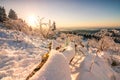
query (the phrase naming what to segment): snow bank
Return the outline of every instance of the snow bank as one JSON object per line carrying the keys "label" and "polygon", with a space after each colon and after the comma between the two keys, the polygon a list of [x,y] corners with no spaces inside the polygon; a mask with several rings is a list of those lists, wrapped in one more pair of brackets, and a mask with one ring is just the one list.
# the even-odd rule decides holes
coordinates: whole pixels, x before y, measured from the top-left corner
{"label": "snow bank", "polygon": [[63,53],[66,58],[67,58],[68,62],[70,62],[70,61],[75,55],[75,44],[71,42],[70,42],[68,46],[67,46],[65,51]]}
{"label": "snow bank", "polygon": [[50,52],[50,56],[47,61],[41,69],[42,70],[40,70],[29,80],[71,80],[71,75],[69,65],[70,60],[75,56],[75,47],[74,43],[70,42],[66,48],[66,50],[62,53],[59,52],[55,50],[53,50]]}
{"label": "snow bank", "polygon": [[70,74],[70,70],[68,62],[66,59],[66,57],[61,53],[57,51],[53,50],[50,52],[50,55],[47,61],[41,69],[31,78],[29,79],[32,80],[71,80]]}
{"label": "snow bank", "polygon": [[[120,78],[116,73],[117,72],[114,72],[112,68],[110,66],[104,59],[97,56],[96,55],[95,60],[93,55],[88,55],[81,64],[80,68],[80,72],[76,79],[77,80],[119,80]],[[94,60],[93,64],[92,65],[93,58]],[[90,68],[91,66],[91,70]]]}

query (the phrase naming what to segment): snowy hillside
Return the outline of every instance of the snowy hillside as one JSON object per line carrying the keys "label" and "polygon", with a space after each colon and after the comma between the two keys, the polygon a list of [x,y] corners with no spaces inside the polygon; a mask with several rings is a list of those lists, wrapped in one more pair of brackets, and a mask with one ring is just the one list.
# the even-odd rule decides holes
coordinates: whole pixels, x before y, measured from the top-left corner
{"label": "snowy hillside", "polygon": [[21,32],[15,30],[11,30],[3,28],[2,27],[1,25],[0,27],[0,80],[24,80],[33,69],[41,60],[41,55],[47,52],[49,50],[46,48],[48,45],[49,41],[45,40],[47,41],[42,41],[39,37],[29,36]]}
{"label": "snowy hillside", "polygon": [[52,49],[56,49],[57,50],[52,50],[49,54],[48,60],[47,61],[40,70],[33,75],[30,79],[33,80],[61,80],[112,80],[119,80],[120,78],[120,44],[114,42],[113,38],[106,36],[102,37],[99,41],[94,39],[89,39],[83,40],[83,38],[84,37],[71,34],[68,34],[62,33],[58,35],[60,36],[53,40],[54,39],[48,40],[50,39],[44,39],[39,36],[28,35],[22,32],[14,30],[3,28],[3,25],[0,25],[0,80],[25,80],[28,76],[38,65],[42,60],[42,55],[49,52],[49,43],[53,42],[52,43]]}

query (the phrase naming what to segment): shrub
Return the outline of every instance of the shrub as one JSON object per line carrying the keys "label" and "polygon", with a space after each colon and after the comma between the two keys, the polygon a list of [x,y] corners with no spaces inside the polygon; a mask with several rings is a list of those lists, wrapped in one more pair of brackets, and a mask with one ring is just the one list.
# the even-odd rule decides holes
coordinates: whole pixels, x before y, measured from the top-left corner
{"label": "shrub", "polygon": [[31,33],[31,28],[22,20],[20,19],[16,20],[12,20],[10,19],[6,21],[5,20],[4,24],[6,28],[16,30],[21,31],[27,34],[31,34],[30,31]]}

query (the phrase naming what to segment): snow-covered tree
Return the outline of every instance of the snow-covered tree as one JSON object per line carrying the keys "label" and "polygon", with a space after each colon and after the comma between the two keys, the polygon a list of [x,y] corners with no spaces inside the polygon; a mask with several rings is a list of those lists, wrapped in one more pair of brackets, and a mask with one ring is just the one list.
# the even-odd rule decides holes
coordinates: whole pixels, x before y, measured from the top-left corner
{"label": "snow-covered tree", "polygon": [[56,25],[55,20],[52,25],[52,31],[56,30]]}
{"label": "snow-covered tree", "polygon": [[8,17],[11,19],[16,20],[18,19],[18,17],[15,11],[11,9],[10,9]]}
{"label": "snow-covered tree", "polygon": [[0,5],[0,22],[2,22],[6,21],[7,17],[6,12],[4,8],[5,7],[1,7]]}

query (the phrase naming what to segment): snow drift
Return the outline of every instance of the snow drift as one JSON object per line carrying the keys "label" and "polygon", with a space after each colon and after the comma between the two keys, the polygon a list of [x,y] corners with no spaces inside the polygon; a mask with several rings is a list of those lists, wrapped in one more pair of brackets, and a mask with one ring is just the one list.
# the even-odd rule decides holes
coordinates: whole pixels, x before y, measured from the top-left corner
{"label": "snow drift", "polygon": [[75,56],[75,47],[74,43],[70,42],[66,48],[66,49],[63,53],[59,53],[61,52],[55,50],[51,50],[50,55],[50,56],[47,61],[41,69],[42,70],[40,70],[29,80],[71,80],[71,74],[70,70],[69,65],[70,60]]}
{"label": "snow drift", "polygon": [[50,55],[47,61],[41,69],[42,70],[40,70],[31,78],[29,79],[32,80],[71,80],[70,74],[70,70],[68,62],[65,56],[61,53],[57,51],[53,50],[50,52]]}
{"label": "snow drift", "polygon": [[[119,75],[115,73],[117,72],[113,71],[114,70],[110,67],[109,60],[110,59],[108,55],[107,57],[107,54],[104,53],[103,56],[105,57],[100,57],[98,56],[92,55],[88,55],[81,64],[79,74],[76,78],[75,80],[119,80],[120,78],[120,76],[117,76]],[[93,59],[95,59],[94,60],[93,65],[92,63]],[[96,57],[94,58],[96,59],[93,58],[94,56]]]}

